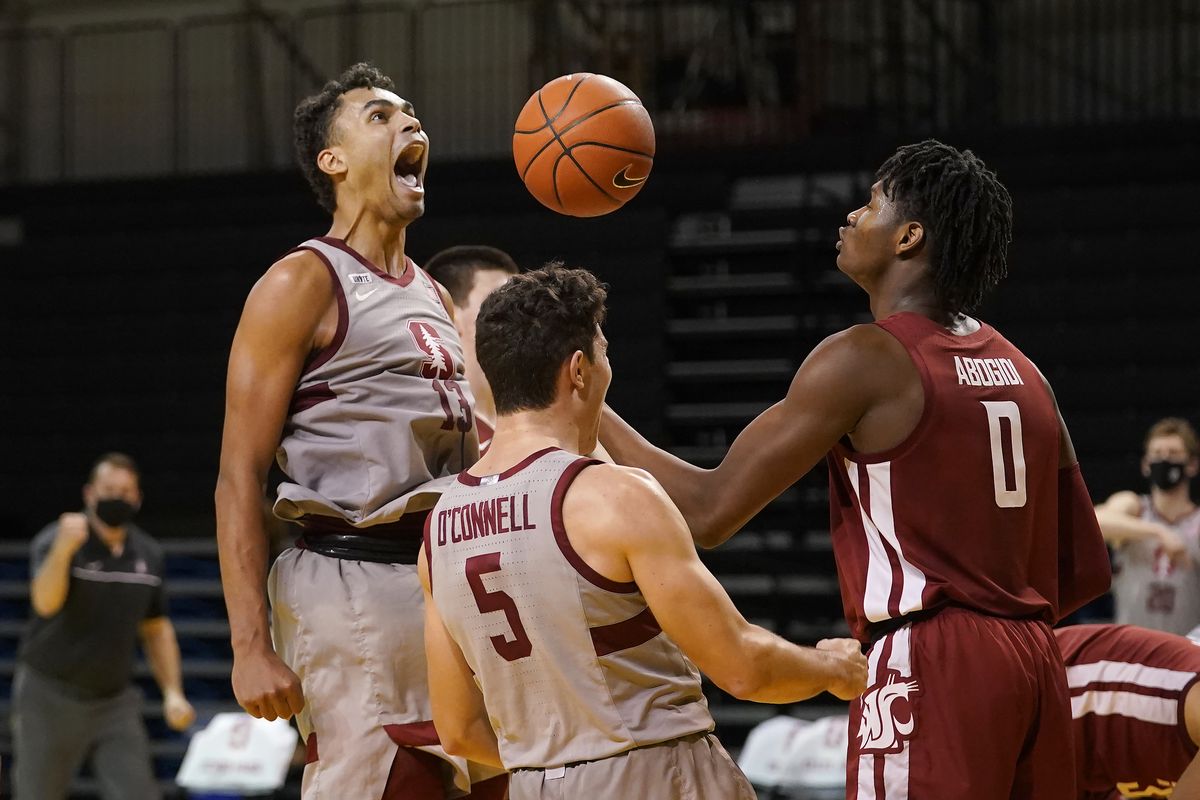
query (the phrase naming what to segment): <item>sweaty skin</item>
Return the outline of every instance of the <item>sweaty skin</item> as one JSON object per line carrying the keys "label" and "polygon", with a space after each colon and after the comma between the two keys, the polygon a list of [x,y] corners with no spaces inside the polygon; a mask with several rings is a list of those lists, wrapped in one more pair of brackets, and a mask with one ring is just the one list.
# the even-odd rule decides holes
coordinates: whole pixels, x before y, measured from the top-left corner
{"label": "sweaty skin", "polygon": [[[288,255],[272,265],[249,293],[231,350],[227,379],[225,421],[216,496],[218,546],[234,656],[232,683],[237,701],[250,715],[267,719],[288,718],[302,710],[305,701],[298,677],[274,652],[269,631],[266,592],[268,541],[262,518],[262,499],[291,398],[309,356],[331,343],[339,320],[330,276],[318,257],[306,250]],[[405,247],[406,227],[424,213],[424,176],[428,160],[428,141],[410,103],[387,90],[359,88],[343,94],[334,117],[329,145],[317,155],[317,165],[333,182],[338,203],[328,235],[342,240],[373,263],[397,278],[406,270]],[[415,187],[395,175],[394,168],[399,159],[420,159]]]}

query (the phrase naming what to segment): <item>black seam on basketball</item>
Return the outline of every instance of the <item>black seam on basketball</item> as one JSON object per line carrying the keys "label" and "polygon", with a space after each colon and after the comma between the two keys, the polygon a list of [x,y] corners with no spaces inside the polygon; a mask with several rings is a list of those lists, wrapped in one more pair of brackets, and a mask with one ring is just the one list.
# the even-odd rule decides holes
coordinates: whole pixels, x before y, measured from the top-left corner
{"label": "black seam on basketball", "polygon": [[[618,207],[622,205],[622,201],[612,196],[602,187],[598,184],[574,157],[565,147],[563,153],[559,155],[555,162],[554,169],[554,174],[555,178],[554,185],[557,198],[558,193],[556,177],[557,168],[563,157],[569,158],[579,171],[603,196],[611,201]],[[560,200],[560,205],[563,205]]]}
{"label": "black seam on basketball", "polygon": [[[536,160],[549,146],[553,142],[557,140],[565,153],[565,147],[560,140],[546,112],[540,88],[537,94],[539,107],[543,114],[546,124],[554,138],[548,142],[531,158],[526,168],[526,173]],[[560,211],[565,211],[557,186],[557,170],[559,161],[557,159],[552,167],[551,180],[551,185],[554,191],[556,201]],[[523,182],[526,176],[522,174]]]}
{"label": "black seam on basketball", "polygon": [[573,143],[569,149],[573,150],[582,146],[591,146],[618,151],[636,155],[652,159],[654,158],[654,154],[622,147],[602,142],[586,141]]}
{"label": "black seam on basketball", "polygon": [[605,111],[621,106],[634,104],[641,105],[640,100],[635,99],[629,100],[622,100],[589,112],[582,117],[571,122],[561,133],[555,130],[542,102],[540,90],[537,95],[540,108],[547,123],[541,130],[548,127],[554,138],[548,141],[532,156],[521,174],[521,181],[525,181],[526,174],[536,160],[556,140],[564,150],[568,149],[561,139],[561,134],[565,134],[578,125]]}
{"label": "black seam on basketball", "polygon": [[531,134],[543,130],[559,117],[566,109],[572,99],[574,94],[588,78],[593,77],[593,74],[588,73],[573,86],[562,106],[552,118],[546,112],[541,96],[541,89],[538,90],[537,95],[539,102],[546,124],[540,127],[530,130],[523,130],[514,128],[514,134]]}

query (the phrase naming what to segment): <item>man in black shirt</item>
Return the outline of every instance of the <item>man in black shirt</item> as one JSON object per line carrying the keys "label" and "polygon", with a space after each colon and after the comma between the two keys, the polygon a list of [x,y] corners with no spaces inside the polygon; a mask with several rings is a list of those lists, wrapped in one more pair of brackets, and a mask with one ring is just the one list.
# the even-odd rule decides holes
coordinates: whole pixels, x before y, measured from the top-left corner
{"label": "man in black shirt", "polygon": [[151,766],[147,735],[141,719],[141,695],[132,683],[134,647],[139,638],[163,697],[163,712],[168,725],[178,731],[188,727],[196,715],[182,693],[179,650],[172,624],[166,616],[163,555],[160,546],[129,522],[141,504],[138,469],[130,457],[113,452],[99,458],[84,489],[85,513],[66,513],[36,536],[32,543],[31,600],[35,615],[21,643],[12,693],[16,800],[55,800],[66,797],[71,779],[89,755],[104,798],[159,798],[159,792]]}

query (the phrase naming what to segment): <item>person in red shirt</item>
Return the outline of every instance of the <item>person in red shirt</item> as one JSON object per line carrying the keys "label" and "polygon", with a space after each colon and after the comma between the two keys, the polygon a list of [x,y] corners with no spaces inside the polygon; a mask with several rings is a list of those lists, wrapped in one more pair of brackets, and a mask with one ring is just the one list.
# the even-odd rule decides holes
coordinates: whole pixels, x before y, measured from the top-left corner
{"label": "person in red shirt", "polygon": [[1115,800],[1119,798],[1172,797],[1184,800],[1200,797],[1200,685],[1200,645],[1189,638],[1129,625],[1072,625],[1054,631],[1063,656],[1071,699],[1078,800]]}
{"label": "person in red shirt", "polygon": [[975,154],[931,140],[900,148],[879,170],[866,205],[850,213],[839,235],[837,266],[868,293],[874,323],[854,326],[826,339],[805,358],[786,396],[746,426],[716,469],[699,469],[656,448],[607,410],[600,438],[617,463],[645,468],[668,490],[701,546],[722,543],[825,456],[830,472],[831,529],[846,617],[856,638],[871,645],[868,690],[851,706],[848,798],[990,799],[1072,797],[1070,718],[1064,671],[1049,625],[1105,591],[1111,578],[1108,557],[1077,459],[1048,383],[1034,365],[993,327],[967,315],[1005,274],[1012,227],[1011,196]]}

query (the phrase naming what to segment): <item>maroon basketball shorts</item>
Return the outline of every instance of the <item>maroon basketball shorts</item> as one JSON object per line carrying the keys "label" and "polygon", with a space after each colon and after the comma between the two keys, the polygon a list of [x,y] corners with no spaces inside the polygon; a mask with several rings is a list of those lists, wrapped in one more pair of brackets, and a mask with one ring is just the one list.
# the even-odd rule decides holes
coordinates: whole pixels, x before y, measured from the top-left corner
{"label": "maroon basketball shorts", "polygon": [[1041,622],[998,618],[952,607],[924,620],[911,623],[881,638],[870,650],[868,688],[851,706],[847,771],[847,799],[854,800],[1060,800],[1075,797],[1069,695],[1061,656],[1049,627]]}

